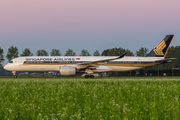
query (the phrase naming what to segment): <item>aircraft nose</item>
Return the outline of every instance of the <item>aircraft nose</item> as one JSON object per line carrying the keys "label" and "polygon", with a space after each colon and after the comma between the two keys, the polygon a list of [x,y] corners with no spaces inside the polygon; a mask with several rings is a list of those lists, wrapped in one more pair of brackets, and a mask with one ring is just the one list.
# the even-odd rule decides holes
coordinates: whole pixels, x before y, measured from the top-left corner
{"label": "aircraft nose", "polygon": [[4,68],[6,70],[8,70],[9,66],[7,65],[5,65]]}

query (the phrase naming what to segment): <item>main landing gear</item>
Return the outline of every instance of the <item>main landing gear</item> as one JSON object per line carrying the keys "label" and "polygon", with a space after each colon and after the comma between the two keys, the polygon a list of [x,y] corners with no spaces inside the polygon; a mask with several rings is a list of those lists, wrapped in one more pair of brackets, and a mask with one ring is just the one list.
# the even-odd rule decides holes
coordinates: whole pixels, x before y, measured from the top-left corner
{"label": "main landing gear", "polygon": [[87,68],[85,71],[86,75],[85,74],[85,78],[90,78],[88,77],[93,78],[94,78],[93,72],[92,69]]}
{"label": "main landing gear", "polygon": [[93,78],[94,78],[94,75],[85,75],[85,78],[90,78],[88,77]]}

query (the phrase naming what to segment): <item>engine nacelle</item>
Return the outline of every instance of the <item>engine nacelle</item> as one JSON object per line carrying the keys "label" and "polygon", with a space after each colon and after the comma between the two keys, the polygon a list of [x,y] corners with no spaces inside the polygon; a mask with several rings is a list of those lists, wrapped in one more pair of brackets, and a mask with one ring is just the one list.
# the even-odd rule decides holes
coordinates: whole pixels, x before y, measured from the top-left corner
{"label": "engine nacelle", "polygon": [[60,66],[60,75],[65,76],[69,76],[77,74],[76,73],[76,68],[71,66]]}

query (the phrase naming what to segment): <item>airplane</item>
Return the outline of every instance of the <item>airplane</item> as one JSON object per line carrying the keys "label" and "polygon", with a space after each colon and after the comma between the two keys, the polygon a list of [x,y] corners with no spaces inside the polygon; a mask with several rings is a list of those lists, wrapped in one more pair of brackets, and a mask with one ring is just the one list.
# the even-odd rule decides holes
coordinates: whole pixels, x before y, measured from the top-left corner
{"label": "airplane", "polygon": [[97,73],[115,71],[130,71],[140,69],[147,67],[163,64],[169,62],[171,62],[171,59],[165,59],[167,52],[172,41],[174,37],[174,35],[166,35],[164,39],[153,49],[150,52],[146,57],[135,57],[125,56],[129,53],[127,52],[119,56],[34,56],[20,57],[12,59],[9,63],[4,66],[4,69],[10,71],[14,74],[14,78],[17,78],[16,72],[18,71],[23,72],[30,72],[34,71],[39,72],[39,71],[44,72],[60,72],[60,75],[65,76],[72,76],[77,74],[75,73],[86,73],[85,78],[94,78],[94,77],[93,73]]}

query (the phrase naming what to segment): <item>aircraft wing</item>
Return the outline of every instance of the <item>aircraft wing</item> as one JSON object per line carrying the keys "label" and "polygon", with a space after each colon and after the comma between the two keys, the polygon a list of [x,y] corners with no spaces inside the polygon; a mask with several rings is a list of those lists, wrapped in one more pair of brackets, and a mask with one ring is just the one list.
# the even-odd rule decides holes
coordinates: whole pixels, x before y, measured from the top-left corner
{"label": "aircraft wing", "polygon": [[106,62],[113,60],[121,59],[122,58],[128,54],[128,52],[125,52],[125,53],[116,58],[108,59],[96,61],[84,63],[77,64],[80,65],[84,65],[87,66],[85,65],[90,66],[97,66],[105,63]]}

